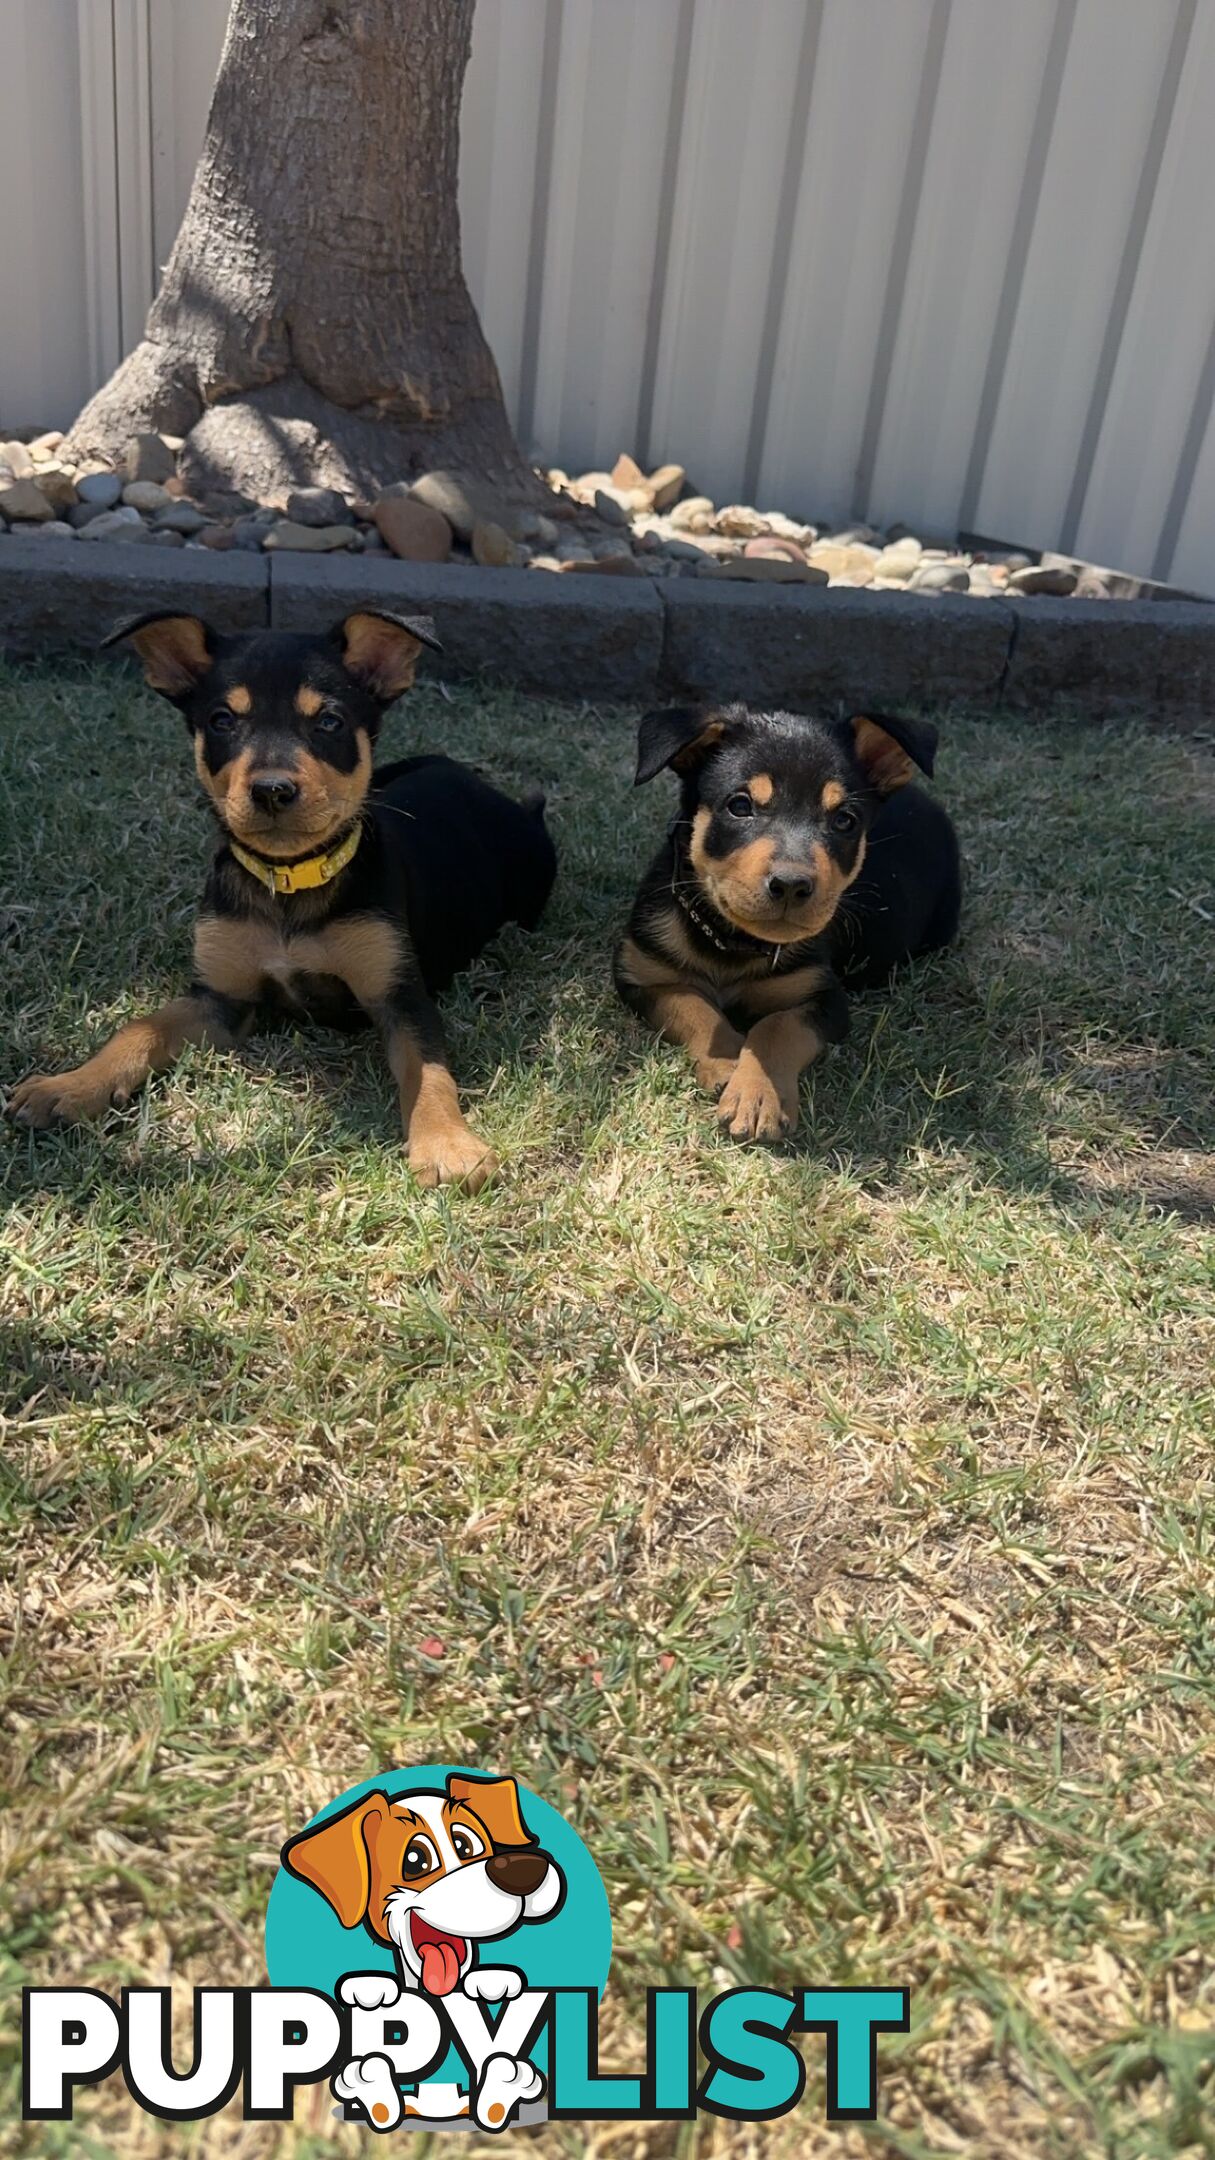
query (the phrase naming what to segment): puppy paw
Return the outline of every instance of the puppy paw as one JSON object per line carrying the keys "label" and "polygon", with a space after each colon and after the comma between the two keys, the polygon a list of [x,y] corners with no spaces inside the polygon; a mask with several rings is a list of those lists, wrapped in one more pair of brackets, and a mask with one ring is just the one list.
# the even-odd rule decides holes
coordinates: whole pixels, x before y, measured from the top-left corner
{"label": "puppy paw", "polygon": [[514,2000],[523,1990],[522,1976],[514,1969],[474,1968],[463,1981],[463,1993],[470,1998],[491,2002]]}
{"label": "puppy paw", "polygon": [[499,1168],[498,1158],[465,1126],[442,1135],[431,1136],[410,1145],[408,1153],[409,1165],[417,1181],[424,1187],[453,1185],[466,1192],[477,1193]]}
{"label": "puppy paw", "polygon": [[344,1976],[339,1985],[339,1997],[343,2003],[367,2011],[393,2007],[400,2000],[401,1988],[395,1976],[384,1972],[371,1972]]}
{"label": "puppy paw", "polygon": [[734,1138],[770,1143],[782,1140],[794,1129],[797,1121],[797,1099],[783,1097],[757,1060],[744,1054],[718,1102],[718,1119]]}
{"label": "puppy paw", "polygon": [[404,2104],[387,2057],[381,2053],[350,2061],[333,2079],[331,2088],[336,2098],[359,2105],[374,2131],[385,2132],[396,2128],[404,2115]]}
{"label": "puppy paw", "polygon": [[732,1078],[736,1069],[737,1059],[708,1056],[696,1060],[695,1075],[698,1085],[707,1093],[715,1098],[719,1097]]}
{"label": "puppy paw", "polygon": [[480,2128],[496,2133],[506,2128],[519,2105],[539,2098],[544,2089],[544,2078],[528,2061],[518,2061],[504,2054],[493,2054],[487,2060],[476,2094],[473,2113]]}
{"label": "puppy paw", "polygon": [[56,1125],[80,1122],[101,1116],[114,1103],[120,1107],[130,1096],[120,1097],[109,1083],[100,1081],[86,1066],[58,1075],[34,1075],[19,1084],[11,1093],[5,1107],[7,1117],[31,1130],[46,1130]]}

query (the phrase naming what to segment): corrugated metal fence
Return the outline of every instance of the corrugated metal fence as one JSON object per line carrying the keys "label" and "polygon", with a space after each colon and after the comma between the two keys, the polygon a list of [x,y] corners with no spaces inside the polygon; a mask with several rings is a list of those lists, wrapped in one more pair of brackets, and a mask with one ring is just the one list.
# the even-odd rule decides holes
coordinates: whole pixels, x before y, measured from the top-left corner
{"label": "corrugated metal fence", "polygon": [[[572,468],[611,461],[620,448],[682,461],[706,492],[811,516],[901,518],[950,533],[959,525],[1215,591],[1215,268],[1210,173],[1215,107],[1215,0],[536,0],[479,0],[464,114],[462,187],[466,264],[522,438]],[[136,335],[187,194],[226,16],[226,0],[0,0],[0,421],[63,423]]]}

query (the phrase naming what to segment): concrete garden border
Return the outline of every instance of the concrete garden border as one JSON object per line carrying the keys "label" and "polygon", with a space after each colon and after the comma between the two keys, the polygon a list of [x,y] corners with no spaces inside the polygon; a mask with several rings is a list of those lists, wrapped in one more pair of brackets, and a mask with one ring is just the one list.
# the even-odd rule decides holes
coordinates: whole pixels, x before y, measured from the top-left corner
{"label": "concrete garden border", "polygon": [[431,613],[447,649],[434,670],[450,680],[485,675],[551,697],[637,704],[701,694],[791,705],[975,703],[1097,720],[1133,714],[1187,729],[1209,723],[1215,711],[1215,606],[1205,603],[977,599],[824,588],[414,564],[378,556],[275,556],[97,543],[88,547],[12,535],[0,540],[0,648],[20,656],[73,648],[93,649],[121,616],[164,605],[204,613],[224,628],[311,627],[363,603]]}

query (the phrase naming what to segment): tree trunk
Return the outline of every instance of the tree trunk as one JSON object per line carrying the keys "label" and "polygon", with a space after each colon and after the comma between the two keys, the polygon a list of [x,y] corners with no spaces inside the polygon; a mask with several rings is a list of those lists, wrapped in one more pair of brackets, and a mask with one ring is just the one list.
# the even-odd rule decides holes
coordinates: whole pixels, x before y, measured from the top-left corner
{"label": "tree trunk", "polygon": [[359,498],[432,467],[449,468],[519,502],[535,502],[540,488],[515,446],[496,368],[463,279],[457,195],[460,100],[470,46],[474,0],[234,0],[202,152],[182,226],[140,344],[84,410],[70,434],[69,454],[117,462],[137,431],[156,429],[188,438],[180,467],[194,492],[274,502],[295,486],[319,482]]}

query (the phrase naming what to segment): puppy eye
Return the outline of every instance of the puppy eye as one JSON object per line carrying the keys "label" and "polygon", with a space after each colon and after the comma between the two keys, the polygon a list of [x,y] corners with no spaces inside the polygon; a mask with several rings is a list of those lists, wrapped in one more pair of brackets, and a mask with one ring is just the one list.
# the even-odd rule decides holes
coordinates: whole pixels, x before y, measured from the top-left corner
{"label": "puppy eye", "polygon": [[452,1830],[452,1844],[457,1856],[462,1863],[479,1857],[485,1849],[475,1833],[460,1825]]}
{"label": "puppy eye", "polygon": [[438,1866],[438,1857],[435,1849],[428,1839],[417,1835],[411,1840],[404,1853],[402,1865],[403,1876],[407,1879],[429,1873]]}
{"label": "puppy eye", "polygon": [[230,732],[236,725],[236,716],[229,708],[219,707],[209,717],[209,724],[216,732],[223,733]]}
{"label": "puppy eye", "polygon": [[837,833],[844,834],[854,831],[859,823],[858,813],[850,808],[842,807],[834,812],[831,819],[831,829]]}
{"label": "puppy eye", "polygon": [[325,709],[318,714],[315,724],[318,730],[323,733],[332,734],[341,730],[345,724],[343,717],[339,714],[333,711]]}
{"label": "puppy eye", "polygon": [[754,804],[750,795],[745,792],[740,792],[731,797],[727,802],[726,807],[727,813],[737,818],[748,818],[754,816]]}

